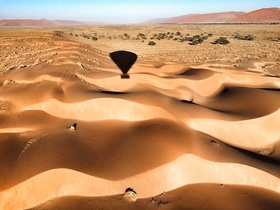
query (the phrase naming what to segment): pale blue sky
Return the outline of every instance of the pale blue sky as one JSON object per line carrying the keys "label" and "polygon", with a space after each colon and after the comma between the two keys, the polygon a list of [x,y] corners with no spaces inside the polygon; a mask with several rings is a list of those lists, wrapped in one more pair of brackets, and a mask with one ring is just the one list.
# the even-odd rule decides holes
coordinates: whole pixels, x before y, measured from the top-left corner
{"label": "pale blue sky", "polygon": [[280,0],[76,0],[78,1],[70,0],[0,0],[0,19],[39,19],[43,18],[52,20],[57,19],[74,20],[78,20],[94,22],[117,23],[137,23],[154,18],[160,18],[184,15],[188,14],[207,13],[229,11],[242,11],[247,12],[262,8],[275,7],[280,7]]}

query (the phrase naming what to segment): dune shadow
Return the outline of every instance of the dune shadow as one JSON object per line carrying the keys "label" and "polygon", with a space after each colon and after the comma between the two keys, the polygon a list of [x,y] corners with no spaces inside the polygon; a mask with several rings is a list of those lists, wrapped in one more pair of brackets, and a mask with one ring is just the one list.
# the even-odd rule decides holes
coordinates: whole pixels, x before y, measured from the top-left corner
{"label": "dune shadow", "polygon": [[268,115],[276,111],[280,108],[280,97],[279,90],[262,89],[254,88],[240,87],[226,86],[221,92],[216,95],[205,100],[202,105],[210,109],[231,114],[239,115],[249,119],[261,117]]}

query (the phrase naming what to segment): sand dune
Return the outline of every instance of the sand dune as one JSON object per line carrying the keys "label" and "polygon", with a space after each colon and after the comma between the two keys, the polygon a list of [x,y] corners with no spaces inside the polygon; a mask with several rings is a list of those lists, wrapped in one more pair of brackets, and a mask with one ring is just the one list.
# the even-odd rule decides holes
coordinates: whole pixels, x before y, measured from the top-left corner
{"label": "sand dune", "polygon": [[[121,79],[119,71],[106,52],[76,41],[61,32],[45,31],[24,32],[22,43],[14,33],[9,30],[1,33],[1,44],[8,38],[10,47],[3,44],[1,52],[5,58],[1,65],[0,92],[0,209],[109,209],[113,208],[119,209],[280,209],[280,185],[280,81],[278,77],[267,77],[258,69],[251,68],[264,61],[257,61],[246,68],[212,62],[195,65],[184,63],[157,62],[147,61],[141,56],[130,71],[130,79]],[[129,186],[137,192],[138,199],[134,202],[122,195]],[[23,50],[21,55],[11,53],[19,48]],[[77,123],[77,129],[69,129],[73,123]]]}
{"label": "sand dune", "polygon": [[279,18],[279,8],[275,7],[276,8],[263,8],[249,12],[245,13],[246,12],[232,12],[234,11],[226,12],[213,13],[199,14],[191,14],[174,17],[153,19],[145,21],[145,23],[153,24],[158,23],[214,23],[279,23],[280,19]]}
{"label": "sand dune", "polygon": [[[26,208],[26,204],[32,206],[52,198],[53,196],[58,197],[65,195],[66,191],[69,195],[92,196],[102,196],[118,194],[122,194],[124,188],[131,186],[137,190],[137,194],[142,198],[151,197],[160,193],[170,191],[183,186],[194,183],[213,183],[243,185],[248,185],[264,189],[268,189],[280,193],[280,182],[278,178],[250,167],[237,164],[227,164],[210,162],[192,155],[185,155],[172,162],[141,174],[122,179],[121,181],[113,181],[102,179],[72,171],[64,169],[52,170],[38,175],[14,187],[10,190],[4,191],[3,200],[8,200],[13,199],[15,203],[21,203],[24,205],[20,208]],[[21,196],[32,192],[37,195],[27,201]],[[240,174],[251,174],[250,178],[246,176],[241,177]],[[13,208],[13,203],[5,206],[5,208]],[[147,191],[147,186],[153,186],[153,188]],[[144,184],[138,181],[138,180],[145,180]],[[41,189],[46,189],[45,192],[41,192]],[[44,182],[47,178],[48,183]],[[185,163],[191,162],[190,165]],[[175,170],[180,167],[179,171]]]}
{"label": "sand dune", "polygon": [[256,22],[274,22],[279,23],[280,21],[280,16],[279,18],[280,13],[280,9],[276,7],[274,8],[265,8],[257,10],[247,13],[241,15],[229,21],[230,22]]}
{"label": "sand dune", "polygon": [[[243,202],[243,209],[266,209],[277,210],[279,205],[279,195],[271,191],[253,187],[243,186],[224,185],[214,184],[191,184],[172,191],[149,198],[136,200],[136,204],[132,202],[128,202],[124,199],[122,194],[118,195],[102,197],[76,196],[71,196],[59,197],[36,207],[31,209],[54,209],[59,208],[76,209],[82,206],[86,209],[98,208],[109,209],[113,206],[118,209],[142,209],[144,208],[150,210],[162,208],[169,209],[230,209],[234,210],[238,204],[238,202]],[[219,197],[219,199],[208,199],[212,197]]]}

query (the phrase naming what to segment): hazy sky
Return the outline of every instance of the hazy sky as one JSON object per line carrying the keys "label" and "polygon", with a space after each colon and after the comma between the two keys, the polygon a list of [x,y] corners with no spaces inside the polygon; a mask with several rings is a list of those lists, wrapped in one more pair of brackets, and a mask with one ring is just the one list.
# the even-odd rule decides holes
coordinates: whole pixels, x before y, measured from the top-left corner
{"label": "hazy sky", "polygon": [[138,23],[149,19],[156,18],[177,16],[189,14],[202,13],[207,13],[227,11],[242,11],[247,12],[261,8],[274,7],[280,7],[280,0],[76,0],[78,1],[70,0],[0,0],[0,19],[39,19],[43,18],[52,20],[57,19],[78,20],[94,22],[117,23]]}

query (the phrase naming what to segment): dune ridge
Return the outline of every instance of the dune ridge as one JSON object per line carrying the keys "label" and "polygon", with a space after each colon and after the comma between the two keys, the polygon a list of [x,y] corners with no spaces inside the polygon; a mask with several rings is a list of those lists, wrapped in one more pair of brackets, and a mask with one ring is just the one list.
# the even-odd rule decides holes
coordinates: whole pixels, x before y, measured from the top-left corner
{"label": "dune ridge", "polygon": [[[162,207],[168,209],[237,209],[280,209],[280,135],[279,131],[280,119],[280,80],[276,77],[267,77],[255,69],[230,67],[212,63],[205,63],[197,65],[162,62],[161,64],[150,62],[141,57],[131,69],[129,80],[121,79],[119,71],[106,52],[88,45],[69,39],[65,33],[38,30],[33,33],[25,32],[26,39],[21,43],[11,31],[4,32],[11,46],[23,47],[25,55],[11,54],[15,48],[4,46],[7,51],[1,52],[8,58],[1,64],[0,93],[0,209],[56,209],[97,208],[109,209],[115,206],[120,209],[157,209]],[[133,203],[124,198],[123,193],[129,186],[137,192],[138,200]],[[78,125],[76,129],[69,129],[74,122]],[[0,43],[7,41],[1,34]]]}

